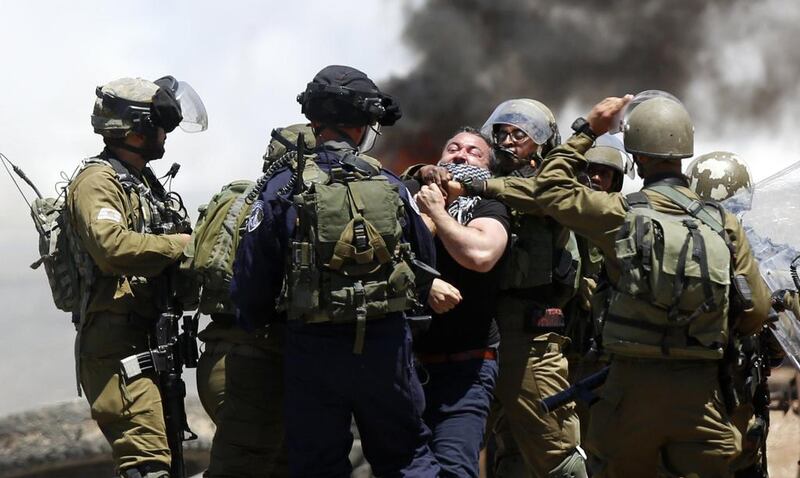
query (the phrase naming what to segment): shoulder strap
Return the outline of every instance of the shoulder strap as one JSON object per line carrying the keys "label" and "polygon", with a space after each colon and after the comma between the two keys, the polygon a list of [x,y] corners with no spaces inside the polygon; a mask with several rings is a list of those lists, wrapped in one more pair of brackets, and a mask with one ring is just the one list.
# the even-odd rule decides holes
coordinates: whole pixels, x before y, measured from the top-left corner
{"label": "shoulder strap", "polygon": [[137,185],[143,183],[139,178],[132,174],[130,172],[121,161],[111,157],[105,159],[111,166],[114,170],[120,182],[123,186],[127,188],[131,185]]}
{"label": "shoulder strap", "polygon": [[626,195],[626,200],[629,207],[636,208],[649,208],[651,207],[649,199],[643,192],[639,191]]}
{"label": "shoulder strap", "polygon": [[689,197],[680,191],[673,187],[665,185],[656,185],[648,188],[666,197],[671,201],[680,207],[691,216],[699,220],[718,233],[724,232],[724,226],[721,220],[713,216],[708,210],[704,202]]}

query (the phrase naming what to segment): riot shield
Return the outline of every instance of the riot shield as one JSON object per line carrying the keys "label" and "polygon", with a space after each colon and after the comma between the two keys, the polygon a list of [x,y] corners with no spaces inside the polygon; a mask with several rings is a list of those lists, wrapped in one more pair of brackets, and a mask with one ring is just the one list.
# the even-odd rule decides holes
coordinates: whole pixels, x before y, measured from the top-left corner
{"label": "riot shield", "polygon": [[[725,206],[737,214],[741,219],[762,275],[771,291],[797,288],[790,274],[790,266],[793,260],[800,255],[800,161],[755,184],[755,192],[750,210],[742,210],[741,205],[745,201],[737,201],[736,195],[723,203]],[[800,323],[791,310],[779,314],[771,329],[776,338],[796,368],[800,371]]]}

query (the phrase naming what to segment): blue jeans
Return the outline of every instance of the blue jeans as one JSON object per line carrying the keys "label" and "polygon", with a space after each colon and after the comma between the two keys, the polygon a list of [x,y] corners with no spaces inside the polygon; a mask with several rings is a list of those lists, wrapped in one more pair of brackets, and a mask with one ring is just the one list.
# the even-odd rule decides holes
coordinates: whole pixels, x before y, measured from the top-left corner
{"label": "blue jeans", "polygon": [[498,371],[498,361],[477,358],[464,361],[422,365],[428,376],[424,389],[427,407],[423,416],[424,420],[433,432],[432,450],[442,469],[440,477],[478,477],[479,452],[482,447],[486,424]]}
{"label": "blue jeans", "polygon": [[375,475],[389,477],[438,477],[439,467],[428,444],[432,433],[421,419],[426,401],[414,367],[410,333],[404,317],[391,317],[367,322],[362,354],[353,354],[355,326],[350,324],[311,324],[289,323],[285,355],[286,374],[285,419],[290,477],[349,477],[351,468],[348,458],[353,438],[350,431],[351,417],[355,418],[361,436],[364,453]]}

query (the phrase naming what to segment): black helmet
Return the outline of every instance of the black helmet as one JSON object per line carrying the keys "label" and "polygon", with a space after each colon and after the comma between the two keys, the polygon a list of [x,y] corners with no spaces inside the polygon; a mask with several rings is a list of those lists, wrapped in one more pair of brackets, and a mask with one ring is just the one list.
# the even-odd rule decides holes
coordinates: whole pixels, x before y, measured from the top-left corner
{"label": "black helmet", "polygon": [[363,72],[347,66],[331,65],[322,69],[307,86],[305,91],[298,95],[297,100],[302,106],[302,113],[310,120],[328,124],[347,126],[365,126],[377,123],[384,126],[393,125],[401,116],[400,109],[392,97],[381,92],[372,80]]}

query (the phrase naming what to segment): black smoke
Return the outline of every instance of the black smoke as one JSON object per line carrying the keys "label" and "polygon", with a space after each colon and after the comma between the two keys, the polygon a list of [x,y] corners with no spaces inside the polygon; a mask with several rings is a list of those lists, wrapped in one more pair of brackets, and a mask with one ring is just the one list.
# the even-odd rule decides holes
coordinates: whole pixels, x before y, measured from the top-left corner
{"label": "black smoke", "polygon": [[[405,116],[394,128],[387,128],[381,146],[383,156],[401,163],[436,160],[445,139],[460,125],[480,126],[498,102],[515,97],[530,97],[548,104],[557,116],[570,101],[584,111],[602,97],[652,89],[664,89],[683,99],[690,111],[708,121],[724,113],[756,117],[772,112],[783,96],[774,89],[788,83],[797,91],[800,54],[777,49],[793,47],[774,43],[785,41],[793,43],[800,37],[797,8],[783,8],[795,2],[734,0],[590,0],[574,2],[555,2],[551,0],[429,0],[409,14],[403,37],[418,57],[418,64],[407,76],[383,81],[382,88],[398,98]],[[749,41],[750,34],[754,43],[742,61],[760,58],[764,83],[752,75],[744,82],[730,78],[727,68],[737,58],[728,45],[735,41]],[[696,89],[696,80],[703,80],[705,88]],[[698,95],[697,105],[686,100]],[[699,105],[712,95],[714,101]],[[571,122],[559,117],[559,124]],[[712,112],[703,109],[711,104]]]}

